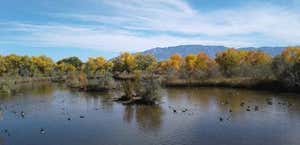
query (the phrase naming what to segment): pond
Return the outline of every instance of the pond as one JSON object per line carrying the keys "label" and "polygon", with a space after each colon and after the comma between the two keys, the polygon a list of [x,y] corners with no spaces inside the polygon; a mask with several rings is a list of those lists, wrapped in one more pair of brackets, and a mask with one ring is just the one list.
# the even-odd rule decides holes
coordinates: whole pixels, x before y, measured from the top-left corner
{"label": "pond", "polygon": [[91,93],[77,92],[70,90],[63,86],[45,83],[47,84],[24,85],[14,96],[0,96],[0,145],[136,145],[197,145],[201,144],[208,145],[300,145],[300,95],[289,93],[279,93],[232,89],[210,88],[165,88],[160,91],[161,97],[161,104],[157,106],[127,106],[111,101],[111,97],[118,95],[118,91],[103,93]]}

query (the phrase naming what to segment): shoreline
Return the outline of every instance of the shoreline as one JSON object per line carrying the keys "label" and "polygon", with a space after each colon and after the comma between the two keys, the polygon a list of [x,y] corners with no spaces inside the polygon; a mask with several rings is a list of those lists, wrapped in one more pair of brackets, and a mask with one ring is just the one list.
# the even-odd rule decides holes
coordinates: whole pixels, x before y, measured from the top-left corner
{"label": "shoreline", "polygon": [[218,78],[214,79],[196,80],[190,80],[178,79],[170,81],[166,81],[168,80],[162,82],[163,86],[172,88],[180,87],[178,88],[192,87],[196,88],[197,87],[206,87],[225,88],[247,89],[248,89],[256,91],[270,91],[283,92],[300,93],[300,92],[299,88],[295,87],[294,88],[290,87],[285,87],[282,82],[279,81],[274,79],[263,79],[243,78]]}
{"label": "shoreline", "polygon": [[[300,89],[296,87],[285,87],[283,83],[277,80],[273,79],[265,79],[243,78],[212,78],[210,79],[196,80],[178,79],[166,80],[162,80],[161,85],[168,88],[177,88],[175,87],[181,88],[194,87],[192,88],[203,87],[225,88],[247,89],[253,90],[256,91],[268,91],[283,92],[300,93]],[[16,80],[12,80],[14,86],[15,85],[19,85],[28,83],[41,82],[47,82],[63,84],[62,82],[57,82],[57,77],[39,77],[35,78],[17,78]],[[109,90],[111,90],[107,88],[105,89],[92,89],[88,91],[100,92]],[[131,77],[127,77],[125,78],[121,77],[119,78],[114,78],[115,80],[134,79]],[[1,81],[5,80],[6,79],[1,79]]]}

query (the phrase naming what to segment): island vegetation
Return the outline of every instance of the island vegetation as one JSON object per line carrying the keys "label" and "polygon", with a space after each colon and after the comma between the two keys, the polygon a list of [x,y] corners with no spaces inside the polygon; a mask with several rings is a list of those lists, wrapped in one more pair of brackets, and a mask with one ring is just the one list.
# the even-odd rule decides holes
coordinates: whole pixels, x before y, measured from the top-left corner
{"label": "island vegetation", "polygon": [[14,55],[0,56],[0,94],[14,92],[14,88],[17,84],[38,81],[49,81],[63,83],[72,88],[84,91],[104,91],[119,88],[124,92],[122,96],[116,100],[121,100],[129,103],[146,101],[151,103],[157,100],[155,91],[161,86],[209,86],[232,87],[260,89],[273,89],[291,91],[295,91],[299,90],[300,84],[300,47],[287,47],[280,55],[273,57],[260,51],[245,51],[232,48],[217,54],[215,58],[210,57],[204,53],[195,54],[191,54],[185,57],[175,54],[167,60],[162,61],[158,61],[151,55],[123,53],[117,57],[107,61],[104,57],[89,58],[87,62],[83,62],[77,57],[70,57],[55,62],[50,58],[46,56],[22,56]]}

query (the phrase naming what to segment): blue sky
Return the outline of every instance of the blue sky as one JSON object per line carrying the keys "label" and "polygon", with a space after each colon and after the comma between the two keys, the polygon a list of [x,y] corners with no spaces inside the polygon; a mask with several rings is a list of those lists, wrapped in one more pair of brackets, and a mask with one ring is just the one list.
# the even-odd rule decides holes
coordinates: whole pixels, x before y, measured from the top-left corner
{"label": "blue sky", "polygon": [[25,0],[1,0],[0,5],[0,54],[5,55],[13,53],[23,55],[47,55],[57,60],[63,57],[74,56],[78,56],[84,60],[89,57],[102,56],[110,58],[119,54],[124,51],[135,52],[155,47],[161,47],[188,44],[219,45],[224,45],[230,47],[267,46],[288,46],[300,44],[300,0]]}

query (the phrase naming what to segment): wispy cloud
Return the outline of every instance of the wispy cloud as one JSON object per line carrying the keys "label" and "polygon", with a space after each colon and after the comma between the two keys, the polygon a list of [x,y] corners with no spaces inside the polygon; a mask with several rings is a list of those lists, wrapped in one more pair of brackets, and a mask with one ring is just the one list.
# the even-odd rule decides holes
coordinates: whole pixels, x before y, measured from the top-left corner
{"label": "wispy cloud", "polygon": [[249,5],[233,9],[218,10],[205,13],[190,7],[187,2],[180,0],[130,0],[125,3],[121,0],[115,0],[113,1],[107,1],[103,3],[111,6],[115,13],[109,16],[97,15],[77,15],[77,18],[82,20],[113,24],[118,25],[123,28],[127,28],[131,30],[141,30],[165,32],[171,32],[195,35],[222,36],[239,35],[246,35],[256,33],[260,33],[272,37],[280,39],[289,40],[295,41],[294,36],[299,36],[300,33],[295,33],[300,26],[300,15],[298,11],[290,10],[287,8],[266,4],[257,4]]}
{"label": "wispy cloud", "polygon": [[[190,44],[197,44],[220,45],[230,45],[235,42],[228,40],[213,41],[208,39],[202,39],[198,37],[186,38],[174,36],[167,35],[161,34],[163,35],[146,36],[137,34],[130,31],[120,30],[113,29],[100,27],[82,26],[69,26],[56,24],[50,25],[36,25],[30,24],[10,23],[7,27],[11,27],[14,29],[6,29],[9,31],[14,32],[14,34],[18,34],[18,36],[14,36],[10,38],[12,43],[17,42],[25,45],[37,47],[71,47],[78,48],[97,49],[114,52],[131,51],[133,52],[155,47],[164,47],[173,45]],[[249,45],[249,43],[243,42],[236,42],[234,46],[242,46]]]}
{"label": "wispy cloud", "polygon": [[0,33],[9,32],[13,32],[19,35],[7,37],[1,40],[7,42],[13,41],[24,42],[24,44],[33,45],[39,47],[71,47],[97,49],[114,52],[127,51],[140,51],[148,48],[174,45],[189,44],[199,44],[224,45],[232,47],[267,45],[269,43],[280,45],[298,45],[300,42],[300,15],[297,10],[268,4],[252,4],[232,9],[222,9],[206,12],[191,6],[187,1],[181,0],[128,0],[125,2],[122,0],[115,0],[111,1],[99,1],[100,4],[108,8],[110,12],[89,14],[85,13],[51,13],[50,16],[65,21],[59,23],[54,21],[49,24],[31,24],[20,22],[1,23]]}

